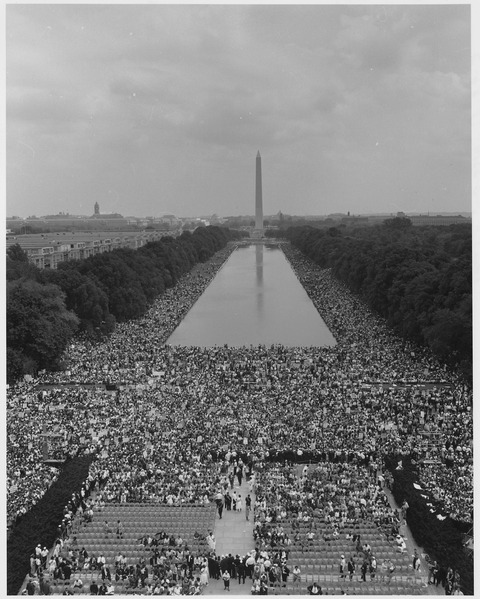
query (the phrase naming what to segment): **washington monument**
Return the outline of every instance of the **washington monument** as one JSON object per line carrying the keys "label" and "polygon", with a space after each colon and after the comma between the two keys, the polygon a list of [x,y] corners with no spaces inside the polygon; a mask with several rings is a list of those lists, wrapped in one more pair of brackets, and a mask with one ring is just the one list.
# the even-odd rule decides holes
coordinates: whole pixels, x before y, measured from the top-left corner
{"label": "washington monument", "polygon": [[256,173],[255,196],[255,224],[254,237],[263,237],[264,230],[263,227],[263,211],[262,188],[261,158],[259,150],[256,157]]}

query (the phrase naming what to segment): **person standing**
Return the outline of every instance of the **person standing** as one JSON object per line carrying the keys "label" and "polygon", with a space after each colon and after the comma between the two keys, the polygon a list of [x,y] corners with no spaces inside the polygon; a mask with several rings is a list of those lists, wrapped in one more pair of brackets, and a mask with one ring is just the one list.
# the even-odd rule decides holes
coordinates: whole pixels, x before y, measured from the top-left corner
{"label": "person standing", "polygon": [[409,505],[406,499],[404,499],[404,500],[401,507],[401,519],[402,521],[406,520],[408,508],[409,508]]}
{"label": "person standing", "polygon": [[368,562],[366,558],[364,558],[361,568],[361,582],[366,582],[366,574],[369,566]]}
{"label": "person standing", "polygon": [[420,567],[420,559],[418,555],[417,549],[415,549],[414,552],[412,566],[414,571],[418,570]]}
{"label": "person standing", "polygon": [[246,573],[249,577],[251,580],[253,576],[253,572],[255,564],[255,559],[254,555],[250,554],[249,554],[245,562],[246,568]]}
{"label": "person standing", "polygon": [[243,507],[242,502],[241,495],[239,494],[237,499],[236,506],[236,510],[237,512],[241,512]]}
{"label": "person standing", "polygon": [[289,573],[290,575],[290,570],[287,565],[286,562],[283,562],[281,568],[281,575],[283,587],[286,587],[288,579]]}
{"label": "person standing", "polygon": [[339,568],[340,579],[345,579],[346,577],[346,563],[344,555],[342,553],[340,561]]}
{"label": "person standing", "polygon": [[223,496],[221,492],[219,491],[216,496],[215,499],[216,504],[219,517],[219,519],[222,519],[222,516],[224,507]]}
{"label": "person standing", "polygon": [[47,559],[49,554],[49,550],[44,546],[41,552],[42,568],[42,569],[46,569],[47,567]]}
{"label": "person standing", "polygon": [[375,556],[372,556],[370,562],[369,569],[370,575],[370,579],[372,582],[375,578],[375,576],[377,568],[377,562]]}
{"label": "person standing", "polygon": [[245,584],[246,576],[246,572],[245,557],[240,557],[236,564],[237,575],[239,584]]}
{"label": "person standing", "polygon": [[353,556],[351,556],[348,562],[347,567],[350,581],[352,581],[356,568],[356,567]]}
{"label": "person standing", "polygon": [[230,591],[230,579],[231,577],[229,572],[227,571],[229,570],[225,570],[222,575],[222,578],[224,582],[224,590]]}
{"label": "person standing", "polygon": [[96,580],[92,580],[92,582],[90,586],[90,595],[98,595],[98,585]]}
{"label": "person standing", "polygon": [[51,591],[51,587],[48,578],[41,575],[40,578],[40,594],[44,595],[48,595],[52,594]]}
{"label": "person standing", "polygon": [[388,567],[387,581],[387,585],[390,585],[391,582],[394,575],[394,574],[396,567],[391,560],[389,560]]}
{"label": "person standing", "polygon": [[238,482],[238,483],[239,488],[242,484],[243,476],[243,463],[240,459],[238,466],[237,467],[236,474]]}
{"label": "person standing", "polygon": [[26,586],[26,591],[28,595],[34,595],[36,591],[36,584],[35,586],[33,576],[31,576]]}
{"label": "person standing", "polygon": [[212,531],[209,530],[208,533],[205,538],[206,538],[207,543],[211,552],[215,552],[216,545],[216,541]]}
{"label": "person standing", "polygon": [[292,572],[293,576],[293,585],[295,586],[300,584],[301,582],[301,571],[298,565],[295,565]]}
{"label": "person standing", "polygon": [[381,567],[381,573],[380,578],[381,582],[386,582],[388,574],[388,562],[385,558],[382,562]]}
{"label": "person standing", "polygon": [[208,572],[207,564],[204,564],[204,565],[201,570],[200,575],[200,587],[205,588],[208,584],[209,573]]}
{"label": "person standing", "polygon": [[119,519],[117,522],[116,533],[117,539],[123,539],[124,532],[124,528],[123,525]]}
{"label": "person standing", "polygon": [[103,525],[104,535],[105,533],[105,538],[108,538],[110,534],[110,526],[107,520],[105,520]]}
{"label": "person standing", "polygon": [[246,520],[249,521],[249,515],[251,510],[252,500],[250,495],[249,493],[245,499],[245,506]]}

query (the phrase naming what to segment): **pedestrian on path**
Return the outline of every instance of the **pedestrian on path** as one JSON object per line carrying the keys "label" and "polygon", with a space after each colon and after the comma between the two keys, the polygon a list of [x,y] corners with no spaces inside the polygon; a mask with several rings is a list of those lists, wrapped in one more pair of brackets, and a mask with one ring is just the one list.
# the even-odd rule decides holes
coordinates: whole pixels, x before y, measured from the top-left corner
{"label": "pedestrian on path", "polygon": [[236,564],[236,567],[238,582],[240,585],[241,583],[245,584],[246,576],[246,571],[245,558],[241,558],[237,556],[239,558]]}
{"label": "pedestrian on path", "polygon": [[210,583],[208,582],[209,576],[208,569],[206,564],[205,563],[201,569],[200,576],[200,586],[204,588]]}
{"label": "pedestrian on path", "polygon": [[222,519],[222,515],[224,507],[223,496],[223,495],[220,490],[215,496],[215,500],[217,507],[219,518],[220,519]]}
{"label": "pedestrian on path", "polygon": [[229,573],[226,569],[222,574],[222,578],[224,582],[224,590],[230,591],[230,578],[231,578]]}
{"label": "pedestrian on path", "polygon": [[239,465],[237,468],[236,474],[238,482],[238,483],[239,488],[242,484],[243,476],[243,464],[239,464]]}
{"label": "pedestrian on path", "polygon": [[236,510],[237,512],[241,512],[242,510],[242,502],[241,495],[238,495],[237,501],[236,504]]}
{"label": "pedestrian on path", "polygon": [[249,516],[251,509],[252,500],[250,494],[248,494],[245,500],[245,506],[246,520],[249,521]]}
{"label": "pedestrian on path", "polygon": [[253,554],[252,555],[252,551],[247,558],[245,563],[246,567],[246,573],[249,578],[252,579],[254,566],[255,566],[255,558]]}

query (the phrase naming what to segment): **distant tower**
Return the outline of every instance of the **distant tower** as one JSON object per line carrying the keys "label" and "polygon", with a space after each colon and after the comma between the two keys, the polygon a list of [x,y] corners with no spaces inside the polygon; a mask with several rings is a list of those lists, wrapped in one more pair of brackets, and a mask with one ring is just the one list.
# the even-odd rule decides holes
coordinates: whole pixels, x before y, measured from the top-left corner
{"label": "distant tower", "polygon": [[95,215],[99,215],[100,214],[99,210],[99,206],[98,202],[95,202],[94,209],[94,213]]}
{"label": "distant tower", "polygon": [[261,160],[260,152],[258,150],[256,158],[256,174],[255,197],[255,237],[262,237],[264,232],[263,227],[263,210],[262,187],[262,183]]}

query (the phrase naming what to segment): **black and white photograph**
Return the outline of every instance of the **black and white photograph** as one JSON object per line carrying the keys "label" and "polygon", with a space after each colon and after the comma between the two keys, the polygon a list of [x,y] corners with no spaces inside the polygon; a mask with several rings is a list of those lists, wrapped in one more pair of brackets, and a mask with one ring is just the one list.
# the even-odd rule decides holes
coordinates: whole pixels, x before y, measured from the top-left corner
{"label": "black and white photograph", "polygon": [[478,85],[473,3],[143,3],[5,3],[5,218],[4,419],[6,536],[2,595],[362,595],[474,595],[473,298],[475,157],[479,159],[474,108]]}

